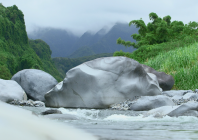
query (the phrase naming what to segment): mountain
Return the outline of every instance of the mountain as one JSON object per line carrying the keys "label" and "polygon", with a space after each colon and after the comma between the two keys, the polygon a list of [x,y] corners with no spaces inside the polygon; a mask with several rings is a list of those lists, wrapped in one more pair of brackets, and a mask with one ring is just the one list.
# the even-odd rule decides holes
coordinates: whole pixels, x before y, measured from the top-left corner
{"label": "mountain", "polygon": [[27,35],[31,39],[40,39],[44,41],[49,45],[51,50],[52,50],[52,57],[64,57],[70,55],[73,50],[72,47],[75,42],[80,38],[66,31],[61,29],[49,28],[42,28],[40,29],[35,31]]}
{"label": "mountain", "polygon": [[[131,38],[131,34],[136,33],[138,33],[138,29],[133,26],[129,27],[128,24],[117,23],[112,27],[108,33],[101,35],[99,30],[95,35],[92,35],[92,38],[86,39],[87,41],[88,39],[87,44],[82,44],[84,43],[80,41],[75,44],[81,44],[82,47],[80,47],[73,53],[68,57],[73,58],[79,57],[82,55],[78,55],[81,50],[89,50],[84,54],[87,54],[83,56],[93,55],[93,51],[95,54],[106,53],[112,53],[116,51],[120,51],[121,50],[125,52],[131,52],[135,50],[137,50],[136,49],[132,47],[126,48],[121,45],[116,44],[116,40],[120,37],[125,40],[135,42],[135,40]],[[87,53],[92,52],[89,54]]]}
{"label": "mountain", "polygon": [[120,51],[121,50],[125,52],[131,52],[135,50],[133,47],[127,48],[126,48],[121,45],[116,44],[116,40],[120,37],[125,40],[126,40],[134,42],[136,41],[131,38],[132,33],[138,33],[138,29],[134,26],[129,26],[128,24],[120,23],[116,23],[107,33],[105,28],[103,28],[94,34],[90,33],[91,32],[86,32],[80,37],[75,36],[67,31],[65,30],[50,28],[43,28],[32,33],[28,34],[28,37],[32,39],[41,39],[45,41],[50,47],[52,51],[52,57],[65,57],[74,58],[92,55],[103,53],[112,53],[116,51]]}

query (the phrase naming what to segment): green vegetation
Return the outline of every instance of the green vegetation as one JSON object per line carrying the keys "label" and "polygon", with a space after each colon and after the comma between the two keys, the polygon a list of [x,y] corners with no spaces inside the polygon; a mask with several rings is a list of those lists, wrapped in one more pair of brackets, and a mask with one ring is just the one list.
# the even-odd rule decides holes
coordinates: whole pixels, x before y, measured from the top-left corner
{"label": "green vegetation", "polygon": [[117,41],[117,43],[127,46],[132,46],[138,48],[138,49],[131,53],[127,53],[120,51],[115,52],[113,56],[125,56],[136,60],[141,63],[149,66],[155,69],[155,70],[164,72],[168,74],[172,75],[175,80],[175,83],[173,89],[186,89],[186,90],[190,89],[194,90],[194,89],[198,88],[198,43],[196,43],[198,40],[198,22],[188,22],[190,23],[185,25],[180,21],[170,21],[171,17],[169,16],[164,17],[163,20],[154,13],[150,13],[149,16],[153,22],[145,25],[142,19],[140,20],[135,20],[131,21],[129,25],[134,24],[139,28],[139,34],[134,34],[131,36],[139,42],[135,43],[125,41],[120,38]]}
{"label": "green vegetation", "polygon": [[159,71],[162,71],[170,75],[172,75],[175,81],[174,89],[182,89],[187,90],[191,89],[194,90],[198,88],[198,43],[193,43],[195,44],[173,50],[166,53],[159,53],[155,58],[151,59],[150,59],[146,62],[144,64],[149,66]]}
{"label": "green vegetation", "polygon": [[165,53],[171,50],[175,50],[175,49],[187,46],[193,44],[198,41],[198,36],[187,36],[183,38],[185,39],[180,40],[172,41],[164,43],[152,45],[145,45],[138,48],[138,49],[131,53],[127,52],[120,51],[116,51],[114,54],[114,56],[125,56],[133,59],[141,63],[142,63],[148,60],[148,59],[156,57],[159,53]]}
{"label": "green vegetation", "polygon": [[69,59],[71,58],[61,58],[63,57],[52,58],[53,61],[56,67],[61,74],[62,78],[66,78],[65,77],[66,72],[72,68],[77,66],[87,61],[89,61],[97,58],[104,57],[108,57],[113,56],[113,53],[103,53],[105,54],[100,54],[89,56],[88,56],[77,58]]}
{"label": "green vegetation", "polygon": [[43,41],[43,40],[38,39],[36,40],[29,40],[29,46],[34,50],[41,60],[42,64],[42,69],[46,72],[50,74],[56,79],[59,81],[62,81],[62,77],[58,70],[56,68],[51,58],[51,53],[52,53],[48,44]]}
{"label": "green vegetation", "polygon": [[149,16],[150,20],[152,20],[152,22],[150,22],[146,25],[142,19],[138,20],[132,20],[129,24],[129,26],[134,25],[138,28],[139,28],[139,34],[134,34],[130,36],[138,42],[136,43],[128,41],[125,41],[120,38],[117,39],[117,43],[120,44],[121,44],[127,47],[133,46],[134,48],[138,48],[144,45],[150,45],[159,44],[161,43],[184,39],[187,35],[198,35],[198,29],[197,31],[198,23],[196,22],[189,22],[188,25],[183,23],[182,21],[175,21],[171,22],[171,18],[169,15],[162,18],[158,17],[159,16],[155,13],[150,13]]}
{"label": "green vegetation", "polygon": [[20,70],[30,68],[40,68],[42,67],[42,63],[41,61],[34,51],[34,50],[29,47],[27,34],[25,29],[24,16],[22,12],[15,5],[11,7],[4,7],[1,3],[0,5],[0,56],[0,78],[5,79],[10,79],[12,75],[19,71]]}
{"label": "green vegetation", "polygon": [[[25,28],[24,16],[22,12],[20,11],[16,5],[7,8],[0,4],[0,78],[3,79],[9,79],[16,73],[21,70],[26,69],[40,69],[45,71],[49,73],[55,77],[59,82],[61,78],[54,66],[50,57],[51,53],[51,52],[48,45],[47,47],[46,44],[42,43],[42,41],[39,42],[38,40],[34,41],[29,41],[28,43],[28,39],[27,34]],[[32,48],[29,46],[29,42],[31,44]]]}

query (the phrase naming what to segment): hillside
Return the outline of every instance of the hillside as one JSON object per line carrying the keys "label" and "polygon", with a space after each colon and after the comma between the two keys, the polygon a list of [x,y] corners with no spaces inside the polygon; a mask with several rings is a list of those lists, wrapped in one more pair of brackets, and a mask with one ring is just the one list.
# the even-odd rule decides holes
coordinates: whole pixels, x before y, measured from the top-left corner
{"label": "hillside", "polygon": [[[42,61],[43,57],[41,60],[34,50],[29,45],[26,29],[24,20],[24,16],[22,12],[20,11],[16,5],[9,7],[4,7],[1,3],[0,5],[0,57],[0,78],[3,79],[10,79],[14,74],[23,69],[37,69],[46,70],[51,68],[49,66],[47,69],[45,62]],[[56,75],[57,74],[52,72],[49,74],[51,74],[60,80],[60,76]],[[44,53],[48,53],[51,55],[49,50]],[[40,56],[41,56],[43,52],[39,51],[41,52]],[[50,63],[53,65],[52,63],[48,61]]]}
{"label": "hillside", "polygon": [[[127,46],[131,46],[139,48],[130,54],[130,52],[116,51],[113,56],[125,56],[136,60],[140,63],[147,65],[153,68],[158,71],[164,72],[173,76],[175,83],[172,89],[179,90],[189,90],[189,89],[193,90],[197,89],[198,85],[198,72],[197,70],[198,66],[197,59],[198,53],[197,47],[198,49],[198,22],[193,21],[185,24],[181,21],[171,21],[171,17],[169,15],[162,18],[158,17],[156,13],[150,13],[149,16],[152,21],[147,24],[148,25],[143,26],[142,23],[144,23],[142,19],[138,20],[134,20],[130,22],[137,26],[141,25],[139,32],[139,34],[133,34],[134,38],[139,41],[137,43],[129,42],[125,41],[120,38],[116,41],[120,44]],[[158,32],[161,30],[162,32]],[[166,32],[166,34],[163,33]]]}
{"label": "hillside", "polygon": [[14,74],[20,70],[23,69],[32,68],[36,68],[40,69],[42,67],[42,63],[41,61],[34,51],[34,50],[29,47],[27,34],[25,28],[24,16],[22,12],[20,11],[16,5],[7,8],[0,4],[0,33],[0,60],[1,58],[0,65],[0,78],[5,79],[10,79],[12,76]]}
{"label": "hillside", "polygon": [[65,30],[49,28],[43,28],[34,32],[30,34],[28,34],[28,37],[32,39],[41,39],[45,41],[50,47],[52,51],[52,57],[67,57],[74,58],[96,54],[105,53],[113,53],[113,52],[122,50],[125,52],[131,52],[135,50],[134,48],[124,48],[117,44],[116,45],[116,41],[118,37],[122,37],[124,39],[131,41],[135,41],[130,37],[132,33],[137,33],[138,29],[134,26],[129,27],[128,24],[124,24],[118,23],[111,28],[109,32],[106,33],[104,29],[99,30],[96,34],[92,34],[89,32],[85,32],[81,37],[77,37]]}

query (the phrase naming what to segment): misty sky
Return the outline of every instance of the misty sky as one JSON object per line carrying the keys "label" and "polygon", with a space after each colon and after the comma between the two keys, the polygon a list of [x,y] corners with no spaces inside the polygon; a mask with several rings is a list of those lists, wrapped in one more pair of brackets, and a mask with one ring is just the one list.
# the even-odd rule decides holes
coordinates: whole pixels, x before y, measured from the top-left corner
{"label": "misty sky", "polygon": [[86,31],[90,31],[95,32],[104,27],[109,28],[113,26],[117,22],[121,22],[128,23],[132,20],[134,20],[142,18],[146,23],[150,22],[148,14],[154,11],[159,17],[163,17],[169,14],[172,18],[172,21],[177,20],[182,21],[186,24],[190,21],[194,21],[198,22],[198,0],[135,0],[1,0],[0,2],[5,6],[11,6],[15,4],[24,14],[27,32],[30,32],[40,27],[51,27],[64,29],[69,30],[74,33],[80,35]]}

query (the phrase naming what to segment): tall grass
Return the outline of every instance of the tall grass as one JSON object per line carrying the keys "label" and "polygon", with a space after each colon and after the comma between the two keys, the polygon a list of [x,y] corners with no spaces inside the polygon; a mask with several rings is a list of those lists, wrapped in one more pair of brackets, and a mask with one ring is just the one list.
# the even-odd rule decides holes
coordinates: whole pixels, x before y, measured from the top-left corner
{"label": "tall grass", "polygon": [[194,90],[198,88],[198,43],[194,43],[194,44],[184,47],[175,49],[165,53],[162,52],[158,54],[155,58],[148,59],[148,61],[146,62],[143,63],[153,68],[158,71],[161,71],[173,76],[175,83],[173,89],[179,90],[180,89],[186,90],[190,89]]}

